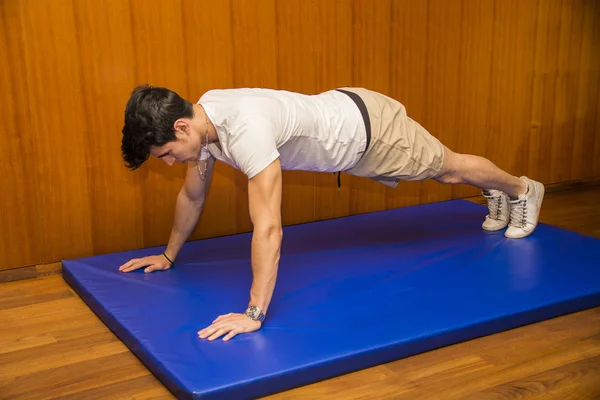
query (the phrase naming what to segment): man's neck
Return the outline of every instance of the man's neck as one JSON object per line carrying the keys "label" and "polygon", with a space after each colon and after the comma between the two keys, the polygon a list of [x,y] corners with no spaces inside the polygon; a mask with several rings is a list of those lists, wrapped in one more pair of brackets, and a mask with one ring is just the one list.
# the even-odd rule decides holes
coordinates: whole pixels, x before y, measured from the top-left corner
{"label": "man's neck", "polygon": [[200,133],[202,142],[205,140],[206,130],[206,121],[208,118],[208,143],[219,143],[219,139],[215,129],[215,127],[208,117],[203,107],[199,104],[193,104],[194,112],[194,117],[192,121],[192,124],[195,130]]}

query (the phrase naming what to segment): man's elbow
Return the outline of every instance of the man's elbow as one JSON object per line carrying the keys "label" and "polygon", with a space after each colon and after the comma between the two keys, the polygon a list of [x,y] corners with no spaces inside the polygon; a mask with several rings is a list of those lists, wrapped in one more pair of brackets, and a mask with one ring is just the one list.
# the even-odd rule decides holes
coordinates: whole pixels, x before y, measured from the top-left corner
{"label": "man's elbow", "polygon": [[254,237],[257,239],[266,239],[270,241],[281,241],[283,235],[282,224],[275,221],[269,221],[271,222],[261,224],[255,226],[254,231]]}
{"label": "man's elbow", "polygon": [[184,185],[180,191],[179,196],[180,196],[186,201],[196,206],[196,207],[200,207],[204,204],[205,198],[206,197],[202,194],[191,195],[189,191],[187,191]]}

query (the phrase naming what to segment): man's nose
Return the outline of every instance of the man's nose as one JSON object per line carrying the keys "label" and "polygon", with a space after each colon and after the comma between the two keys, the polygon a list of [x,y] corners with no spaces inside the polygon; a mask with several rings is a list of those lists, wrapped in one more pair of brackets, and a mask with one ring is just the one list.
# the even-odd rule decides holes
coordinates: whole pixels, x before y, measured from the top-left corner
{"label": "man's nose", "polygon": [[175,159],[174,157],[169,155],[170,156],[167,156],[163,157],[163,160],[167,165],[172,166],[175,161]]}

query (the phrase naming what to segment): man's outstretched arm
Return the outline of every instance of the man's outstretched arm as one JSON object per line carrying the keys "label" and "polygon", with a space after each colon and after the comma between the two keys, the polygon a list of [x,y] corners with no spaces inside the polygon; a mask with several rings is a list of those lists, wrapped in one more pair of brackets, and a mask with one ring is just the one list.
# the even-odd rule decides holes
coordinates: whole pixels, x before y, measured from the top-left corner
{"label": "man's outstretched arm", "polygon": [[250,305],[258,306],[266,315],[276,283],[282,237],[281,206],[282,196],[282,176],[280,163],[278,159],[258,175],[249,181],[248,191],[250,216],[254,227],[252,242],[252,259],[253,281],[250,293]]}
{"label": "man's outstretched arm", "polygon": [[176,203],[173,226],[171,232],[170,238],[164,254],[149,256],[142,258],[135,258],[120,266],[119,269],[122,272],[130,272],[144,267],[144,272],[150,272],[169,269],[171,264],[166,257],[171,260],[175,260],[181,248],[195,227],[202,212],[205,203],[206,193],[210,184],[215,163],[215,159],[211,157],[207,160],[207,170],[205,180],[202,180],[199,175],[196,162],[189,162],[184,184],[179,192]]}
{"label": "man's outstretched arm", "polygon": [[[250,216],[254,227],[253,231],[251,257],[253,280],[250,292],[250,304],[259,307],[265,314],[270,304],[276,282],[282,237],[281,210],[282,184],[281,162],[277,159],[253,178],[249,180],[248,189]],[[257,330],[262,326],[261,322],[253,320],[242,313],[232,313],[225,315],[219,316],[210,326],[198,332],[200,338],[207,338],[213,340],[225,335],[224,340],[229,340],[237,334],[251,332]]]}

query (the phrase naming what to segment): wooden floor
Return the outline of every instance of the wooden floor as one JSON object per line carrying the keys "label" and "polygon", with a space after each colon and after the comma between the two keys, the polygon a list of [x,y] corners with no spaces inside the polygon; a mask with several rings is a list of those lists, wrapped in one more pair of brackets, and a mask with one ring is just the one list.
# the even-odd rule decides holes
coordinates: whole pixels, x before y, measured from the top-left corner
{"label": "wooden floor", "polygon": [[[271,399],[527,399],[600,399],[600,307],[451,346],[275,395]],[[170,399],[174,397],[102,323],[59,276],[60,275],[0,284],[0,399]],[[600,185],[547,195],[542,212],[541,221],[600,238]]]}

